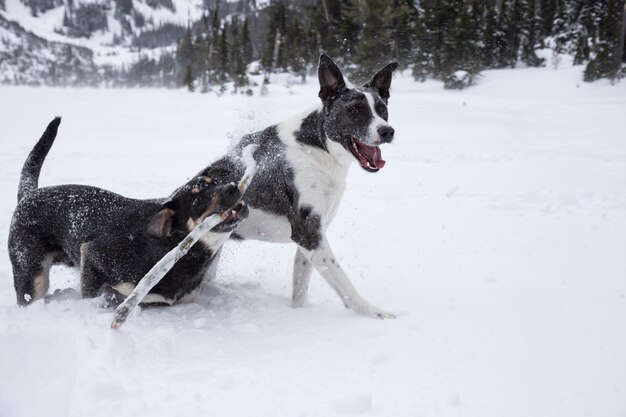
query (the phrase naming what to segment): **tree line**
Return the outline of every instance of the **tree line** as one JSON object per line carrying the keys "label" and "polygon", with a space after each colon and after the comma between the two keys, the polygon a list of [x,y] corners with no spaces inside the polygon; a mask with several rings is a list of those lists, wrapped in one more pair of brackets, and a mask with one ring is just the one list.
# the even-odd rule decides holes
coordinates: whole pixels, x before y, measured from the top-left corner
{"label": "tree line", "polygon": [[[624,0],[393,0],[322,0],[306,1],[271,0],[269,7],[255,13],[222,15],[217,1],[199,20],[188,26],[174,53],[175,68],[169,67],[168,79],[191,89],[208,90],[232,81],[236,89],[249,85],[246,70],[251,62],[259,61],[267,79],[272,72],[290,72],[303,77],[315,69],[320,51],[331,55],[353,78],[362,79],[391,60],[398,60],[401,69],[411,68],[416,81],[431,78],[442,80],[447,88],[461,88],[472,84],[481,70],[525,66],[558,65],[560,53],[573,55],[574,64],[585,65],[584,79],[590,82],[604,77],[615,80],[625,75],[622,68],[625,56],[624,33],[626,29],[626,12]],[[546,48],[551,50],[552,57],[539,56],[536,51]],[[251,37],[251,26],[255,27],[254,42]]]}

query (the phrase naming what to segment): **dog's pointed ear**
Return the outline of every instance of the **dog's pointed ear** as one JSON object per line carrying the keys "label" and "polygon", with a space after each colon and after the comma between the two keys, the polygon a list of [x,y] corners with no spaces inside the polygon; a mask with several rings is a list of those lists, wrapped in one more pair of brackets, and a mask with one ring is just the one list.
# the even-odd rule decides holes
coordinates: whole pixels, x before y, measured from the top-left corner
{"label": "dog's pointed ear", "polygon": [[325,54],[321,54],[320,56],[318,68],[318,75],[320,87],[319,97],[324,101],[335,98],[337,94],[347,87],[346,86],[342,73],[335,63]]}
{"label": "dog's pointed ear", "polygon": [[386,103],[390,96],[389,91],[391,83],[393,71],[398,67],[398,62],[392,62],[376,73],[371,80],[363,86],[367,88],[372,87],[377,89],[382,99],[383,99]]}
{"label": "dog's pointed ear", "polygon": [[170,236],[172,227],[173,219],[175,212],[174,210],[164,205],[161,209],[148,220],[146,224],[146,232],[152,236],[158,238]]}

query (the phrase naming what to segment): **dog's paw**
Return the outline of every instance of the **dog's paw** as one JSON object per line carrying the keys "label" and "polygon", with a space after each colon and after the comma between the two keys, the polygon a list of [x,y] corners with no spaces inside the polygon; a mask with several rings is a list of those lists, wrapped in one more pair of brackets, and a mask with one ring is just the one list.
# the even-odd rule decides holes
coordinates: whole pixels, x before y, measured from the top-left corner
{"label": "dog's paw", "polygon": [[303,307],[305,302],[305,298],[303,296],[302,298],[292,299],[291,306],[291,308],[298,309],[296,308],[301,308]]}
{"label": "dog's paw", "polygon": [[307,299],[306,292],[294,292],[293,296],[292,294],[291,307],[295,309],[303,307],[306,300]]}
{"label": "dog's paw", "polygon": [[396,315],[379,309],[371,305],[361,306],[353,309],[358,313],[362,315],[381,320],[386,319],[392,319],[396,318]]}

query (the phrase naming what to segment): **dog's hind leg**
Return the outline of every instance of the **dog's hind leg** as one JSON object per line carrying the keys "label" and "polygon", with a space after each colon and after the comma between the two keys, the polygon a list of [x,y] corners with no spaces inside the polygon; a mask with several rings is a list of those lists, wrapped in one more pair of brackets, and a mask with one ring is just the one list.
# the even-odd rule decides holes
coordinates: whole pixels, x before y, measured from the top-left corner
{"label": "dog's hind leg", "polygon": [[307,258],[299,246],[294,257],[293,281],[292,302],[292,308],[297,308],[302,307],[305,301],[311,276],[313,271],[313,265]]}
{"label": "dog's hind leg", "polygon": [[325,237],[323,235],[316,249],[311,250],[301,247],[298,248],[314,266],[327,282],[338,294],[347,308],[351,309],[360,314],[379,319],[391,318],[395,318],[395,315],[379,309],[371,304],[361,297],[337,261]]}

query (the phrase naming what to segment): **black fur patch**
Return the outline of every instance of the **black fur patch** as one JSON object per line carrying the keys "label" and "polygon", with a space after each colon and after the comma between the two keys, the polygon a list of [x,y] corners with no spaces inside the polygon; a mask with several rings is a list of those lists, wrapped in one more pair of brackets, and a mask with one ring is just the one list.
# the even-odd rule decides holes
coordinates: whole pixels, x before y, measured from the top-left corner
{"label": "black fur patch", "polygon": [[305,118],[302,123],[299,130],[295,134],[296,141],[310,146],[319,148],[327,151],[326,141],[326,137],[323,126],[323,119],[318,111],[314,111]]}

